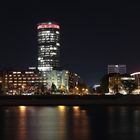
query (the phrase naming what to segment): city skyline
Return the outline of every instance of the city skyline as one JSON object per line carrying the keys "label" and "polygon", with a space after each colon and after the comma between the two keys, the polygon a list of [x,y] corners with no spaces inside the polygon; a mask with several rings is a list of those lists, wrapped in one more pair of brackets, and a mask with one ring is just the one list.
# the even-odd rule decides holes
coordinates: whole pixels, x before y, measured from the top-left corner
{"label": "city skyline", "polygon": [[26,68],[30,66],[37,66],[37,50],[38,46],[37,39],[37,23],[49,21],[54,21],[58,22],[61,26],[61,44],[61,64],[63,68],[77,73],[90,85],[98,82],[103,75],[107,73],[107,64],[126,64],[128,73],[132,73],[140,70],[140,66],[138,62],[139,58],[139,48],[140,44],[139,40],[140,34],[140,10],[139,8],[140,4],[138,1],[137,3],[128,1],[127,3],[104,2],[100,3],[95,1],[93,5],[87,4],[81,2],[80,5],[77,3],[73,4],[44,2],[44,3],[39,2],[39,3],[32,2],[27,4],[22,2],[22,6],[18,3],[14,2],[7,4],[3,4],[1,8],[1,36],[0,67],[15,67]]}

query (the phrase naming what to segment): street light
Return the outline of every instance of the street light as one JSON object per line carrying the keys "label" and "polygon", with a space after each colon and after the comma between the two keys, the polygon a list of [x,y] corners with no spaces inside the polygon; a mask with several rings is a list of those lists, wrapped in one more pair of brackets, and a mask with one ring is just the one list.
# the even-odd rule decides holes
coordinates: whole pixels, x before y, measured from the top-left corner
{"label": "street light", "polygon": [[79,91],[79,89],[76,85],[75,90],[76,88],[76,93],[80,92]]}

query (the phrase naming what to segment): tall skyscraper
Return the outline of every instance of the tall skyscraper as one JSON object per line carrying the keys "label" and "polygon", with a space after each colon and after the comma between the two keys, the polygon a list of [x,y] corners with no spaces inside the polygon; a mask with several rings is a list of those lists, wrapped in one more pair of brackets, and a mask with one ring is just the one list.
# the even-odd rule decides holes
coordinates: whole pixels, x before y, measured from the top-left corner
{"label": "tall skyscraper", "polygon": [[111,73],[116,73],[125,74],[126,72],[126,65],[108,65],[108,74]]}
{"label": "tall skyscraper", "polygon": [[37,27],[38,31],[38,67],[39,71],[48,71],[55,70],[59,69],[60,65],[59,63],[60,45],[60,26],[57,24],[53,22],[46,22],[44,23],[39,23]]}

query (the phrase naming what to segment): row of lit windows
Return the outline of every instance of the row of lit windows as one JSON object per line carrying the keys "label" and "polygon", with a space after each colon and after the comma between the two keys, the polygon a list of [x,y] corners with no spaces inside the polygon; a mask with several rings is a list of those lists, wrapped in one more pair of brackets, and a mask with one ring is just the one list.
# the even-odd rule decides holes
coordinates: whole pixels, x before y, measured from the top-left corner
{"label": "row of lit windows", "polygon": [[37,77],[33,77],[23,78],[19,77],[21,78],[5,78],[6,81],[7,79],[14,80],[21,80],[21,79],[25,80],[28,79],[26,80],[35,79],[40,79]]}
{"label": "row of lit windows", "polygon": [[42,35],[38,37],[38,39],[41,38],[39,39],[44,38],[59,38],[59,36],[57,35],[50,35],[46,36],[48,35],[44,36],[46,35]]}
{"label": "row of lit windows", "polygon": [[[49,48],[54,47],[54,43],[53,45],[48,44],[50,45],[40,45],[40,48]],[[60,46],[60,43],[56,43],[56,46]]]}
{"label": "row of lit windows", "polygon": [[58,41],[56,40],[47,40],[49,41],[44,40],[40,40],[37,42],[42,43],[53,43]]}
{"label": "row of lit windows", "polygon": [[48,51],[53,50],[57,50],[57,47],[51,47],[49,48],[40,48],[41,51]]}
{"label": "row of lit windows", "polygon": [[57,55],[57,53],[53,51],[49,52],[41,52],[40,55]]}
{"label": "row of lit windows", "polygon": [[37,82],[35,83],[40,82],[44,82],[42,80],[40,81],[36,81],[32,80],[30,81],[4,81],[7,83],[30,83]]}
{"label": "row of lit windows", "polygon": [[38,41],[43,40],[58,40],[58,38],[50,37],[41,37],[43,38],[39,38]]}
{"label": "row of lit windows", "polygon": [[[25,74],[34,74],[34,72],[30,71],[26,71]],[[14,74],[21,74],[21,72],[11,72]]]}
{"label": "row of lit windows", "polygon": [[39,62],[38,63],[43,66],[47,66],[49,63],[49,67],[51,63],[52,64],[55,62],[50,62],[42,61],[44,62],[41,61]]}
{"label": "row of lit windows", "polygon": [[[27,77],[38,76],[36,73],[36,75],[30,74],[32,75],[13,75],[9,74],[11,75],[5,75],[5,77]],[[29,74],[29,73],[28,72],[28,74]]]}
{"label": "row of lit windows", "polygon": [[52,35],[46,34],[48,35],[40,34],[39,33],[38,38],[42,38],[53,37],[53,38],[56,37],[60,37],[57,35]]}
{"label": "row of lit windows", "polygon": [[53,43],[58,41],[59,40],[51,39],[47,40],[43,39],[38,40],[39,43]]}
{"label": "row of lit windows", "polygon": [[[44,60],[44,57],[46,60],[45,56],[57,55],[58,53],[58,51],[52,51],[48,52],[40,52],[39,54],[41,58],[42,56]],[[47,56],[47,58],[48,58],[48,57]],[[41,60],[41,59],[40,58],[40,60]]]}
{"label": "row of lit windows", "polygon": [[51,67],[53,65],[58,65],[59,63],[55,61],[51,62],[38,62],[38,65],[42,67],[48,67],[46,66]]}
{"label": "row of lit windows", "polygon": [[40,32],[38,32],[38,36],[43,35],[55,35],[57,34],[53,32],[49,33],[44,31]]}
{"label": "row of lit windows", "polygon": [[54,52],[54,50],[51,50],[47,48],[46,50],[40,50],[39,53],[47,53]]}
{"label": "row of lit windows", "polygon": [[21,72],[13,72],[13,74],[21,74]]}
{"label": "row of lit windows", "polygon": [[40,34],[43,35],[51,35],[56,34],[60,34],[59,31],[42,31],[38,32],[39,36]]}

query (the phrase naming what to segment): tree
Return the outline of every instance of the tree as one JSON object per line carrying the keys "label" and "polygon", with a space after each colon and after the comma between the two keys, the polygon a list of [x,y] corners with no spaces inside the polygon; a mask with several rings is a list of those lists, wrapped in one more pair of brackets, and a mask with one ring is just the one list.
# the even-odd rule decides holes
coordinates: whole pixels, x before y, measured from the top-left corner
{"label": "tree", "polygon": [[128,94],[131,94],[133,90],[137,88],[137,85],[134,81],[128,80],[124,81],[123,80],[124,89],[126,90]]}
{"label": "tree", "polygon": [[56,92],[57,90],[56,86],[53,82],[51,88],[52,93],[53,92]]}

